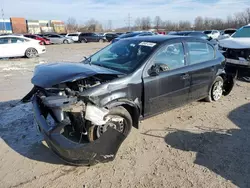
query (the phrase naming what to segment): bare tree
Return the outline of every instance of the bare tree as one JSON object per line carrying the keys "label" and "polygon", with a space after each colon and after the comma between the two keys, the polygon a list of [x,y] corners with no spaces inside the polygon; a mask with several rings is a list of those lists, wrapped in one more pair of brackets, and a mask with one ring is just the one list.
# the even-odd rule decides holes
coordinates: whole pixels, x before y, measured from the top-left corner
{"label": "bare tree", "polygon": [[94,32],[98,31],[102,31],[103,30],[102,25],[103,24],[100,24],[97,20],[93,19],[91,19],[87,21],[85,25],[87,25],[85,27],[87,31]]}
{"label": "bare tree", "polygon": [[151,27],[151,21],[150,17],[143,17],[141,20],[142,31],[143,30],[149,30]]}
{"label": "bare tree", "polygon": [[76,19],[72,17],[69,17],[67,21],[66,26],[68,32],[76,32],[78,29],[78,25]]}
{"label": "bare tree", "polygon": [[191,23],[188,21],[179,21],[179,25],[178,29],[181,30],[190,30],[191,28]]}
{"label": "bare tree", "polygon": [[135,21],[134,25],[137,30],[141,30],[142,29],[142,25],[140,17],[139,19],[138,17]]}
{"label": "bare tree", "polygon": [[203,30],[204,25],[204,21],[202,17],[200,16],[199,16],[195,18],[194,25],[195,30]]}
{"label": "bare tree", "polygon": [[154,20],[154,25],[156,30],[158,31],[160,27],[162,27],[163,22],[162,21],[160,17],[161,16],[156,16]]}

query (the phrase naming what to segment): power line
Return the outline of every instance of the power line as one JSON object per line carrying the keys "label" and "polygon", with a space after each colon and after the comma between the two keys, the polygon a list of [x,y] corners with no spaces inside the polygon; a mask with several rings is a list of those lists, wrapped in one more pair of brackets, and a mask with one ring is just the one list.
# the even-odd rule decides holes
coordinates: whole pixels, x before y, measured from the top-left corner
{"label": "power line", "polygon": [[127,19],[126,17],[126,23],[128,26],[128,31],[132,30],[131,29],[131,24],[132,18],[129,12]]}

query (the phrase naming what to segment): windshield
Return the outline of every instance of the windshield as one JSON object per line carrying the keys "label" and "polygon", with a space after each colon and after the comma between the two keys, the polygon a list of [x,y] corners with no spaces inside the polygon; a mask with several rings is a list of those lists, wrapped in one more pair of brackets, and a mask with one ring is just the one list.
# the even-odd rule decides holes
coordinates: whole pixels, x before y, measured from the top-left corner
{"label": "windshield", "polygon": [[250,37],[250,26],[246,26],[248,27],[243,27],[239,29],[235,32],[236,33],[231,36],[234,38],[239,38]]}
{"label": "windshield", "polygon": [[224,34],[228,34],[231,35],[237,31],[235,30],[226,30],[225,29]]}
{"label": "windshield", "polygon": [[143,62],[147,59],[151,53],[155,50],[158,45],[157,43],[149,42],[145,42],[134,40],[121,40],[106,47],[95,54],[91,56],[82,63],[87,63],[100,66],[127,74],[131,73],[140,67]]}
{"label": "windshield", "polygon": [[204,31],[205,34],[211,34],[213,32],[211,31]]}

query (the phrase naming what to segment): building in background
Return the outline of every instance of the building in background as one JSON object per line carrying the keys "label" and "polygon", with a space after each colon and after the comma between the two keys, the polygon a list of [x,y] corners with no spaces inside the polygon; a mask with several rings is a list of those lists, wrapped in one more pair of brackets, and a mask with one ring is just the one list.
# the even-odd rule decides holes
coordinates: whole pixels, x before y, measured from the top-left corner
{"label": "building in background", "polygon": [[7,33],[12,33],[12,28],[10,19],[0,19],[0,34]]}
{"label": "building in background", "polygon": [[58,33],[66,33],[66,30],[64,22],[59,20],[51,20],[50,23],[52,27],[53,27],[55,32]]}
{"label": "building in background", "polygon": [[47,20],[39,20],[39,24],[41,31],[41,33],[45,33],[54,32],[54,31],[53,27],[50,26],[50,22]]}
{"label": "building in background", "polygon": [[10,18],[11,22],[12,28],[13,33],[20,34],[28,33],[27,32],[27,26],[25,18],[20,18],[12,17]]}
{"label": "building in background", "polygon": [[28,33],[34,34],[38,34],[41,33],[40,24],[39,26],[39,21],[37,20],[27,20],[27,27]]}

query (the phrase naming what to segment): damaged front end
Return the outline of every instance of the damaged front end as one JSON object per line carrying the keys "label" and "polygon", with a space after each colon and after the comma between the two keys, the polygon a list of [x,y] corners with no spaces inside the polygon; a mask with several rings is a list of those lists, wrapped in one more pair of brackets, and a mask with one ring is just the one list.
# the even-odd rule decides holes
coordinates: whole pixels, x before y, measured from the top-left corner
{"label": "damaged front end", "polygon": [[[38,124],[40,131],[44,134],[45,140],[50,148],[62,159],[68,163],[78,165],[91,165],[95,164],[99,162],[107,162],[113,160],[121,144],[125,140],[125,135],[118,131],[114,129],[110,128],[102,135],[96,140],[92,142],[88,142],[88,140],[84,137],[86,130],[82,129],[82,132],[77,132],[72,125],[72,121],[66,113],[75,113],[76,117],[83,118],[82,114],[84,106],[82,102],[77,102],[77,99],[74,97],[67,98],[62,96],[49,98],[49,97],[43,99],[38,96],[34,96],[32,100],[35,118]],[[52,123],[47,121],[49,115],[53,115],[53,120],[56,120]],[[78,133],[81,135],[73,135]]]}
{"label": "damaged front end", "polygon": [[118,150],[127,135],[124,133],[122,124],[124,120],[120,117],[115,117],[110,115],[110,110],[107,108],[99,106],[92,101],[91,101],[89,97],[83,97],[83,93],[88,90],[93,88],[118,77],[114,74],[99,74],[75,80],[70,80],[51,86],[45,84],[43,85],[48,87],[35,86],[22,100],[24,102],[32,101],[34,114],[39,130],[43,133],[45,140],[50,148],[62,159],[68,163],[76,165],[92,165],[101,162],[105,162],[112,161],[115,157]]}

